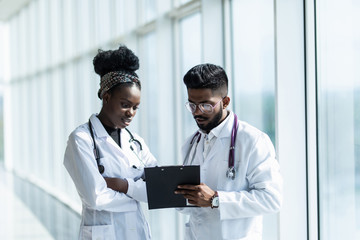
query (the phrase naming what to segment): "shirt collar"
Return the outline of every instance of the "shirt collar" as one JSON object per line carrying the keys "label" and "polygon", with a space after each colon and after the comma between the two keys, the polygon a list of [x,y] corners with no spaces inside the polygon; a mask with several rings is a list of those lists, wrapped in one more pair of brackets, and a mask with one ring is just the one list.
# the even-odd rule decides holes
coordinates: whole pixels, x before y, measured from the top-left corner
{"label": "shirt collar", "polygon": [[[210,140],[215,136],[216,138],[220,136],[220,134],[222,131],[225,125],[227,125],[229,121],[229,119],[233,119],[232,118],[233,113],[230,111],[228,111],[228,114],[224,120],[217,126],[211,130],[208,134],[208,140]],[[200,131],[205,137],[206,135],[206,133],[201,130]]]}

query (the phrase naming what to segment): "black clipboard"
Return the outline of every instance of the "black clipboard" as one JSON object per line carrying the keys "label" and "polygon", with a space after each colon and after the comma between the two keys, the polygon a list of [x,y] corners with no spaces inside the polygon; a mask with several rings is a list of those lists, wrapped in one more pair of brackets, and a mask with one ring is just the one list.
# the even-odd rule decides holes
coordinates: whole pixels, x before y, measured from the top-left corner
{"label": "black clipboard", "polygon": [[193,207],[193,205],[188,205],[186,199],[180,194],[178,195],[174,193],[178,185],[185,184],[200,185],[200,165],[180,166],[176,166],[150,167],[144,169],[145,173],[146,185],[148,201],[148,208],[151,209],[167,208],[186,207]]}

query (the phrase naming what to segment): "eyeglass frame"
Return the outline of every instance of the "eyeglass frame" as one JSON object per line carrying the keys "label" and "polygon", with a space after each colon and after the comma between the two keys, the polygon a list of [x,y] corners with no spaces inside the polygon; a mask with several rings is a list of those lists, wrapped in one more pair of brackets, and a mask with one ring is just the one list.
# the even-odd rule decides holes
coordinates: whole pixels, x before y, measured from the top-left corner
{"label": "eyeglass frame", "polygon": [[[205,114],[210,114],[214,112],[214,110],[219,103],[224,99],[226,98],[226,96],[224,97],[218,101],[215,105],[213,105],[209,103],[201,103],[197,104],[190,102],[189,101],[185,103],[186,108],[189,112],[194,113],[195,113],[197,108],[199,108],[200,111]],[[211,107],[211,111],[209,112],[205,112],[203,106],[206,105],[210,105]],[[194,111],[190,111],[191,107],[189,106],[194,105],[195,105]]]}

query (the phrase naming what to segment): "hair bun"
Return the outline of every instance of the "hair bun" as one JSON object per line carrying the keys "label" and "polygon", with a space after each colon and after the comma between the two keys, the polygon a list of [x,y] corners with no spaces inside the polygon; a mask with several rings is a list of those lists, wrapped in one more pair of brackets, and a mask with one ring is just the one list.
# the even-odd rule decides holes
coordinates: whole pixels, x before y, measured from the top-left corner
{"label": "hair bun", "polygon": [[125,45],[121,45],[117,50],[112,50],[104,51],[100,49],[98,50],[98,54],[94,57],[93,61],[94,69],[97,74],[101,76],[101,77],[109,72],[116,71],[124,71],[132,73],[139,69],[139,60],[137,56],[129,49]]}

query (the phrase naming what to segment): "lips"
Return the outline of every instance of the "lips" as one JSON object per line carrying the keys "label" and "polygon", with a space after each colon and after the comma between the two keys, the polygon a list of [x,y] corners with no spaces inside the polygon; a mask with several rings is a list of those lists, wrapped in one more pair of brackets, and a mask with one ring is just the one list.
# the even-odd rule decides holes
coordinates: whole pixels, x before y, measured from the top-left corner
{"label": "lips", "polygon": [[122,122],[127,126],[129,126],[132,120],[132,118],[125,118],[127,119],[122,118]]}
{"label": "lips", "polygon": [[195,119],[198,124],[202,124],[208,120],[205,118],[199,117],[195,117]]}

